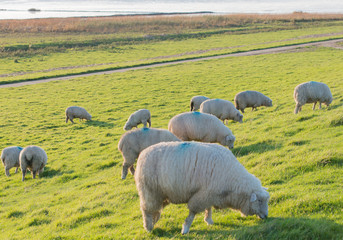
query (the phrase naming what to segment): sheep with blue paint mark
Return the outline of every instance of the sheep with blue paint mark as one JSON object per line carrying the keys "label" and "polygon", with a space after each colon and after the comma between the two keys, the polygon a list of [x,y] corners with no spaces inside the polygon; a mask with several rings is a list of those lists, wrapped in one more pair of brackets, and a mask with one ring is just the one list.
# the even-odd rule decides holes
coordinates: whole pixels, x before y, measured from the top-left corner
{"label": "sheep with blue paint mark", "polygon": [[211,114],[215,116],[224,122],[226,120],[231,120],[242,123],[243,116],[235,107],[233,103],[227,100],[221,99],[211,99],[204,101],[200,106],[200,112],[205,113]]}
{"label": "sheep with blue paint mark", "polygon": [[212,219],[212,207],[219,208],[229,208],[240,211],[243,216],[256,215],[262,219],[268,218],[268,209],[269,193],[262,186],[260,180],[248,172],[229,150],[219,145],[215,144],[192,142],[170,142],[166,143],[160,143],[143,150],[138,159],[135,181],[140,199],[140,206],[143,217],[143,224],[145,229],[150,232],[160,217],[162,210],[168,203],[181,204],[187,203],[189,214],[182,227],[182,234],[188,233],[191,225],[196,214],[205,211],[205,222],[210,225],[214,223]]}
{"label": "sheep with blue paint mark", "polygon": [[133,176],[135,171],[134,166],[133,166],[141,151],[148,147],[157,143],[164,142],[177,141],[181,141],[176,136],[167,130],[154,128],[140,128],[133,130],[129,131],[122,135],[119,141],[118,145],[118,149],[121,153],[124,159],[122,170],[122,174],[121,178],[125,179],[127,175],[129,169]]}
{"label": "sheep with blue paint mark", "polygon": [[21,152],[23,148],[18,146],[10,146],[12,147],[7,147],[3,149],[1,155],[1,159],[5,169],[5,172],[6,176],[10,176],[10,172],[9,171],[11,168],[16,167],[15,173],[19,172],[18,171],[19,165],[20,167],[19,158],[20,152]]}
{"label": "sheep with blue paint mark", "polygon": [[235,137],[230,129],[223,124],[218,118],[213,115],[205,113],[195,112],[185,112],[187,113],[182,113],[175,116],[170,120],[168,126],[168,130],[180,139],[184,141],[196,141],[214,143],[219,143],[224,146],[228,146],[231,150],[234,147]]}
{"label": "sheep with blue paint mark", "polygon": [[31,171],[33,178],[34,179],[35,179],[37,172],[39,176],[44,170],[44,168],[47,163],[47,155],[46,153],[41,147],[32,145],[24,148],[21,152],[19,157],[20,161],[20,165],[22,173],[22,182],[23,180],[24,182],[27,169]]}
{"label": "sheep with blue paint mark", "polygon": [[127,131],[133,128],[133,127],[137,127],[139,124],[143,124],[144,129],[145,128],[147,127],[147,123],[149,123],[149,127],[151,127],[151,114],[149,110],[147,109],[139,109],[130,115],[126,123],[125,122],[124,130]]}

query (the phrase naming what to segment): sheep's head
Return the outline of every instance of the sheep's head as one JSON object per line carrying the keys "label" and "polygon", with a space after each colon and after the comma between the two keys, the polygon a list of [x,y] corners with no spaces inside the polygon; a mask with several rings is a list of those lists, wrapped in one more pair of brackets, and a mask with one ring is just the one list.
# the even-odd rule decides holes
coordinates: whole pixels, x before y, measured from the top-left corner
{"label": "sheep's head", "polygon": [[235,117],[234,120],[240,123],[241,123],[243,122],[242,118],[243,120],[243,115],[239,112],[237,112]]}
{"label": "sheep's head", "polygon": [[233,135],[229,135],[225,137],[225,143],[223,145],[230,147],[228,148],[231,149],[234,147],[235,136]]}
{"label": "sheep's head", "polygon": [[89,113],[88,113],[86,117],[87,120],[90,121],[92,117]]}
{"label": "sheep's head", "polygon": [[264,105],[268,107],[269,107],[273,106],[272,101],[270,98],[266,97],[265,102],[264,100]]}
{"label": "sheep's head", "polygon": [[124,130],[127,131],[132,129],[132,127],[130,123],[129,122],[126,122],[125,126],[124,124]]}
{"label": "sheep's head", "polygon": [[268,192],[267,192],[264,187],[260,192],[253,192],[250,196],[249,203],[249,207],[245,209],[242,209],[242,214],[245,215],[257,215],[260,219],[264,219],[268,217],[268,202],[270,197]]}

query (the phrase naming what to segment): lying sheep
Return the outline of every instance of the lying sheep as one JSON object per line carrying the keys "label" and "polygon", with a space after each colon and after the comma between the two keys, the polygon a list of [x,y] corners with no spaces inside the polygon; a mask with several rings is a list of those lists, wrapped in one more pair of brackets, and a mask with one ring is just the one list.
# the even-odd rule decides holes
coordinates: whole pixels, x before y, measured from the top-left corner
{"label": "lying sheep", "polygon": [[234,104],[229,101],[221,99],[211,99],[204,101],[200,106],[200,112],[202,113],[206,113],[211,114],[217,117],[223,121],[223,124],[225,120],[234,120],[234,121],[242,123],[243,115],[235,108]]}
{"label": "lying sheep", "polygon": [[22,173],[22,182],[23,180],[24,182],[27,169],[31,171],[34,180],[38,171],[38,175],[40,175],[44,170],[44,168],[47,163],[47,155],[45,151],[40,147],[31,145],[33,146],[31,146],[25,147],[21,152],[19,157],[20,161],[20,165]]}
{"label": "lying sheep", "polygon": [[213,224],[211,207],[220,208],[231,208],[240,211],[243,216],[251,215],[255,215],[264,220],[268,215],[268,207],[269,193],[261,185],[260,180],[246,170],[229,150],[219,145],[215,144],[188,142],[170,142],[168,143],[160,143],[143,150],[138,159],[137,167],[135,178],[136,185],[140,199],[140,206],[143,217],[143,224],[145,229],[150,232],[153,228],[155,223],[159,220],[162,209],[169,203],[179,204],[187,203],[189,210],[189,214],[184,223],[182,229],[182,234],[188,233],[191,225],[196,214],[205,210],[205,221],[208,224]]}
{"label": "lying sheep", "polygon": [[17,173],[20,165],[19,162],[19,157],[20,153],[23,148],[22,147],[14,146],[10,146],[12,147],[7,147],[3,149],[1,155],[1,159],[5,169],[5,172],[6,176],[10,176],[9,170],[14,167],[16,167],[15,173]]}
{"label": "lying sheep", "polygon": [[263,106],[271,107],[272,105],[272,100],[268,97],[261,93],[256,91],[244,91],[237,94],[236,95],[234,99],[236,109],[241,110],[242,113],[244,113],[244,109],[247,107],[252,107],[252,111],[258,107]]}
{"label": "lying sheep", "polygon": [[118,144],[118,148],[122,155],[124,159],[121,179],[125,179],[126,178],[129,168],[131,173],[134,175],[134,169],[133,165],[138,157],[141,151],[150,146],[160,142],[180,141],[175,135],[168,131],[163,129],[149,128],[140,128],[142,129],[137,129],[127,132],[122,135]]}
{"label": "lying sheep", "polygon": [[178,137],[180,139],[184,141],[188,141],[193,140],[203,142],[208,142],[212,143],[217,142],[224,146],[228,146],[231,150],[234,146],[235,137],[232,133],[231,130],[224,125],[218,118],[212,115],[204,113],[196,112],[187,112],[174,116],[169,122],[168,126],[168,130]]}
{"label": "lying sheep", "polygon": [[201,103],[209,99],[208,97],[202,96],[196,96],[192,97],[192,98],[190,102],[190,105],[191,111],[197,111],[200,107]]}
{"label": "lying sheep", "polygon": [[91,119],[92,116],[82,107],[74,106],[70,106],[72,107],[68,107],[65,112],[66,116],[66,123],[67,123],[69,119],[72,123],[74,123],[73,119],[75,118],[79,118],[81,121],[82,119],[91,120]]}
{"label": "lying sheep", "polygon": [[149,110],[145,109],[141,109],[137,111],[133,113],[132,113],[125,124],[124,129],[126,131],[132,129],[133,127],[137,127],[138,124],[142,123],[144,126],[145,129],[147,127],[147,123],[149,123],[149,127],[151,127],[151,115]]}
{"label": "lying sheep", "polygon": [[326,84],[318,82],[317,82],[312,81],[300,84],[295,88],[294,93],[294,99],[296,103],[296,105],[294,113],[296,114],[300,111],[301,111],[303,105],[307,103],[314,103],[313,106],[313,111],[315,108],[315,106],[318,101],[319,103],[319,109],[321,109],[321,103],[323,103],[329,106],[333,100],[333,97],[329,88]]}

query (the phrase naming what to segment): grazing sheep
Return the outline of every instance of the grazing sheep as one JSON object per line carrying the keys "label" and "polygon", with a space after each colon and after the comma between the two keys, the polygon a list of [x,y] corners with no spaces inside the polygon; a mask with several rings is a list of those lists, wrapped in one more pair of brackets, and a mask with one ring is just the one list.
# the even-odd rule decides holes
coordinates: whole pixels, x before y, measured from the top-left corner
{"label": "grazing sheep", "polygon": [[9,170],[14,167],[16,167],[15,173],[17,173],[20,165],[19,162],[19,157],[20,153],[23,148],[22,147],[14,146],[10,146],[12,147],[7,147],[2,150],[1,157],[3,165],[4,165],[5,171],[6,176],[10,176]]}
{"label": "grazing sheep", "polygon": [[314,103],[313,106],[313,111],[315,108],[315,106],[318,101],[319,103],[319,109],[321,109],[321,103],[325,103],[328,107],[330,105],[333,99],[331,92],[329,88],[326,84],[318,82],[312,81],[304,83],[300,84],[295,88],[294,93],[294,99],[296,103],[296,105],[294,113],[296,114],[300,111],[302,110],[302,106],[307,103]]}
{"label": "grazing sheep", "polygon": [[206,113],[211,114],[217,117],[223,121],[223,124],[225,120],[234,120],[234,121],[242,123],[243,115],[237,110],[232,102],[226,100],[220,99],[211,99],[204,101],[200,106],[200,112],[202,113]]}
{"label": "grazing sheep", "polygon": [[261,93],[256,91],[244,91],[237,94],[236,95],[234,99],[236,109],[241,110],[242,113],[244,113],[244,109],[247,107],[252,107],[252,111],[258,107],[263,106],[271,107],[272,105],[272,100],[268,97]]}
{"label": "grazing sheep", "polygon": [[72,123],[74,123],[73,119],[75,118],[79,118],[81,121],[82,119],[91,120],[91,119],[92,116],[82,107],[74,106],[70,106],[72,107],[68,107],[65,112],[66,116],[66,123],[67,123],[69,119]]}
{"label": "grazing sheep", "polygon": [[137,129],[127,132],[121,136],[120,140],[118,144],[118,148],[122,155],[124,159],[122,171],[122,179],[125,179],[127,175],[129,169],[134,176],[134,169],[133,165],[138,157],[141,151],[150,146],[160,142],[180,141],[176,136],[167,130],[162,129],[150,128],[140,128],[142,129]]}
{"label": "grazing sheep", "polygon": [[142,123],[144,126],[145,129],[147,127],[147,123],[149,123],[149,127],[151,127],[151,115],[149,110],[145,109],[140,109],[130,115],[130,116],[125,124],[124,129],[126,131],[132,129],[133,127],[137,127],[138,124]]}
{"label": "grazing sheep", "polygon": [[20,161],[20,165],[22,172],[22,182],[23,180],[24,182],[27,169],[31,171],[34,180],[38,171],[38,175],[40,175],[44,170],[44,168],[47,163],[47,155],[45,151],[40,147],[31,145],[33,146],[28,146],[24,148],[21,152],[19,157]]}
{"label": "grazing sheep", "polygon": [[243,216],[251,215],[255,215],[264,220],[268,215],[268,207],[269,193],[261,185],[260,180],[246,170],[229,150],[219,145],[214,144],[191,142],[170,142],[168,143],[160,143],[143,150],[138,159],[137,167],[135,178],[136,185],[140,199],[140,207],[142,212],[144,228],[148,231],[152,231],[155,223],[159,220],[162,209],[169,203],[179,204],[188,203],[189,214],[184,223],[182,229],[182,234],[188,233],[191,225],[196,214],[205,210],[205,221],[208,224],[213,224],[211,207],[220,208],[231,208],[240,211]]}
{"label": "grazing sheep", "polygon": [[202,96],[196,96],[192,97],[192,98],[190,102],[190,105],[191,111],[197,111],[200,107],[201,103],[209,99],[208,97]]}
{"label": "grazing sheep", "polygon": [[184,141],[188,141],[193,140],[203,142],[208,142],[212,143],[217,142],[224,146],[228,146],[231,150],[234,146],[235,137],[232,133],[231,130],[224,125],[218,118],[212,115],[204,113],[196,112],[187,112],[175,116],[170,120],[168,126],[168,130],[178,137],[180,139]]}

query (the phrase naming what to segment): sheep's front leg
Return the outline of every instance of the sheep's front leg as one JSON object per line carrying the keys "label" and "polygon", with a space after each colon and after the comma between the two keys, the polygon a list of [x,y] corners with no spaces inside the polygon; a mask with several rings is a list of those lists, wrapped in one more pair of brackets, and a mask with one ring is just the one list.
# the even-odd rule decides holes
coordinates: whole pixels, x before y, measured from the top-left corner
{"label": "sheep's front leg", "polygon": [[18,168],[20,167],[16,167],[15,173],[18,173]]}
{"label": "sheep's front leg", "polygon": [[5,173],[8,178],[10,175],[9,168],[6,167],[5,169]]}
{"label": "sheep's front leg", "polygon": [[313,107],[312,109],[315,110],[315,107],[317,102],[314,102]]}
{"label": "sheep's front leg", "polygon": [[214,223],[212,217],[212,208],[210,207],[211,208],[207,208],[205,211],[205,216],[204,221],[209,225],[213,225]]}
{"label": "sheep's front leg", "polygon": [[189,214],[184,223],[182,226],[182,230],[181,233],[183,234],[187,234],[189,231],[191,225],[194,219],[196,213],[190,210],[189,213]]}
{"label": "sheep's front leg", "polygon": [[319,109],[321,109],[321,102],[319,102]]}

